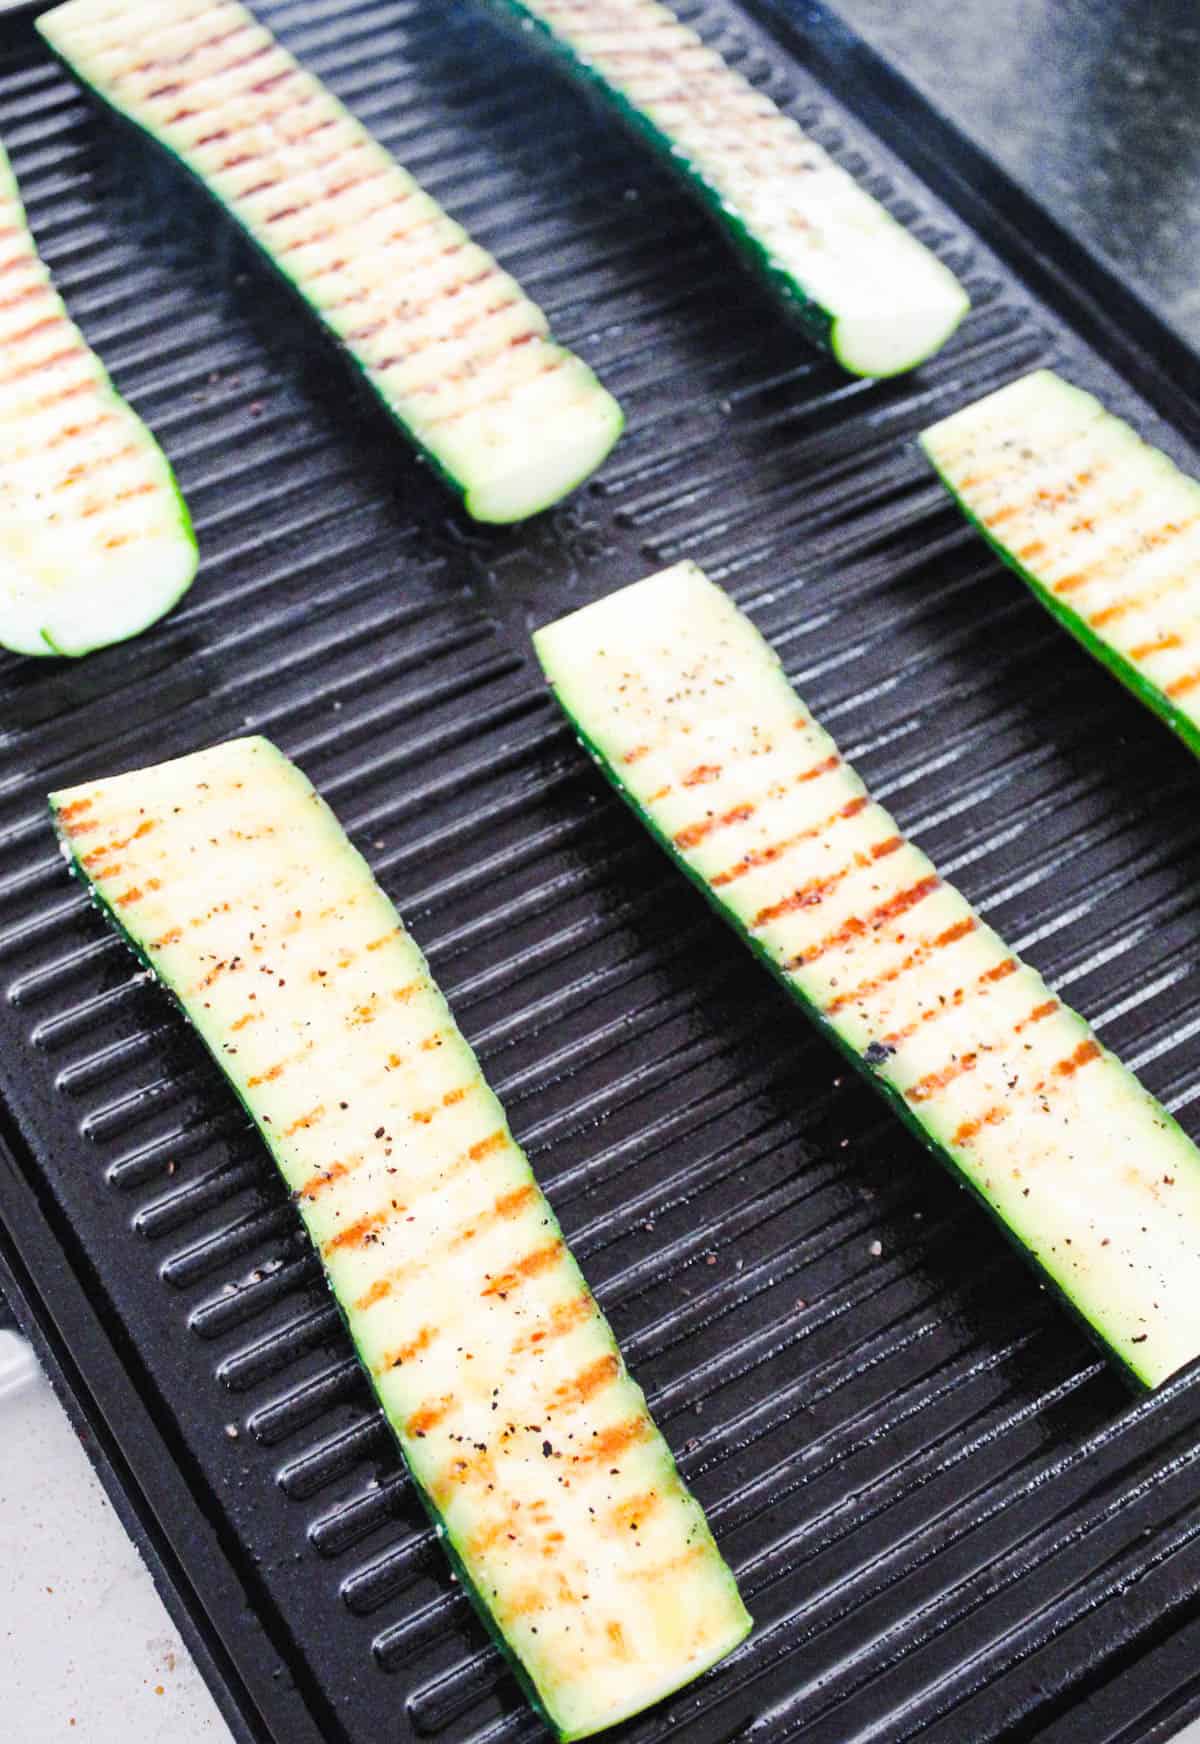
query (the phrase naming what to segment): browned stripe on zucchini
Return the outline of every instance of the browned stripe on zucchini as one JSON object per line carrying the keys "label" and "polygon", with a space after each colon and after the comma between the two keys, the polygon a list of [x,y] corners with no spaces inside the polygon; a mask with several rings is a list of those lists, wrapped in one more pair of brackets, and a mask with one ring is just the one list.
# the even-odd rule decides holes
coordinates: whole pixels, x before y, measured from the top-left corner
{"label": "browned stripe on zucchini", "polygon": [[496,1278],[491,1279],[481,1293],[483,1297],[497,1296],[503,1299],[524,1282],[549,1270],[558,1263],[564,1252],[564,1244],[561,1238],[556,1238],[543,1246],[528,1253],[510,1269]]}
{"label": "browned stripe on zucchini", "polygon": [[815,961],[830,950],[835,949],[870,931],[877,931],[889,923],[902,917],[936,890],[941,884],[940,877],[935,873],[929,875],[877,905],[864,916],[852,916],[840,927],[817,944],[785,963],[784,968],[790,972]]}
{"label": "browned stripe on zucchini", "polygon": [[734,866],[712,878],[711,883],[714,888],[721,888],[760,867],[773,863],[802,841],[819,838],[838,821],[855,817],[872,802],[863,794],[839,808],[826,819],[766,848],[748,851]]}
{"label": "browned stripe on zucchini", "polygon": [[980,922],[973,916],[967,916],[932,939],[922,939],[902,962],[880,975],[871,978],[848,991],[840,994],[825,1007],[825,1016],[833,1016],[847,1006],[864,1000],[925,962],[939,949],[946,948],[967,936],[977,928]]}

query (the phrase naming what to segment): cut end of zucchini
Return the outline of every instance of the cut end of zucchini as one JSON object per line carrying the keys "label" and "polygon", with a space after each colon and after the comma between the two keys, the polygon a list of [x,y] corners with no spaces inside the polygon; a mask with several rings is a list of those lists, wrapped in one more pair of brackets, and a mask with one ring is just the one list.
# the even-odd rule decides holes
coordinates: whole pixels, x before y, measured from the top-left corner
{"label": "cut end of zucchini", "polygon": [[862,377],[885,378],[911,371],[943,348],[970,310],[969,296],[959,282],[931,256],[923,270],[923,298],[910,304],[897,297],[889,307],[837,314],[830,332],[830,347],[843,369]]}
{"label": "cut end of zucchini", "polygon": [[263,738],[244,738],[144,771],[84,784],[50,797],[57,829],[79,872],[145,963],[179,1001],[259,1128],[303,1219],[375,1392],[468,1591],[561,1738],[579,1740],[620,1722],[688,1683],[735,1647],[751,1626],[735,1583],[563,1238],[561,1229],[421,954],[365,863],[302,773]]}
{"label": "cut end of zucchini", "polygon": [[78,656],[141,633],[175,605],[196,575],[197,551],[189,517],[168,463],[152,434],[120,396],[69,315],[36,251],[12,169],[0,147],[0,270],[6,294],[0,313],[0,644],[19,654]]}
{"label": "cut end of zucchini", "polygon": [[1018,573],[1052,614],[1099,660],[1200,753],[1200,485],[1092,396],[1046,369],[1015,381],[922,433],[921,445],[950,492],[1003,560]]}
{"label": "cut end of zucchini", "polygon": [[521,407],[500,439],[500,452],[468,469],[477,481],[465,492],[466,511],[480,523],[507,524],[522,521],[553,506],[590,478],[614,447],[625,427],[621,408],[584,366],[573,359],[572,368],[578,372],[580,397],[564,415],[551,413],[541,421],[530,426]]}
{"label": "cut end of zucchini", "polygon": [[633,585],[536,633],[535,647],[560,702],[604,771],[681,866],[800,1002],[1048,1276],[1097,1337],[1135,1377],[1154,1386],[1200,1355],[1200,1154],[1178,1125],[1029,966],[1016,957],[878,804],[794,691],[773,651],[735,603],[687,562]]}
{"label": "cut end of zucchini", "polygon": [[107,104],[166,148],[225,207],[339,342],[393,419],[464,499],[467,512],[482,522],[510,523],[541,512],[579,485],[605,457],[622,430],[620,409],[583,361],[553,342],[544,313],[326,88],[237,0],[163,6],[162,0],[72,0],[38,17],[37,27],[57,55]]}

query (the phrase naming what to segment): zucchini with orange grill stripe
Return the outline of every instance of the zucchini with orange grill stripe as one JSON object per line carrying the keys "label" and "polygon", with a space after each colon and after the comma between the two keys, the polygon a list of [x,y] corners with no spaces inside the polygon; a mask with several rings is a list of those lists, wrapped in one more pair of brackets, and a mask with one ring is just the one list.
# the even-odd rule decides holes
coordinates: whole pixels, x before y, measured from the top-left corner
{"label": "zucchini with orange grill stripe", "polygon": [[1093,398],[1049,371],[1039,371],[1009,385],[925,431],[920,443],[950,492],[1000,556],[1077,639],[1178,732],[1194,751],[1200,752],[1200,485]]}
{"label": "zucchini with orange grill stripe", "polygon": [[877,803],[797,697],[772,650],[729,598],[686,562],[538,631],[534,643],[559,701],[606,774],[683,868],[827,1032],[883,1091],[934,1152],[977,1194],[1118,1359],[1141,1381],[1154,1386],[1200,1352],[1200,1154],[1179,1127],[1028,964],[1022,964]]}
{"label": "zucchini with orange grill stripe", "polygon": [[138,634],[170,610],[194,579],[198,556],[191,523],[170,467],[155,438],[120,395],[63,304],[31,237],[16,180],[0,146],[0,644],[23,655],[79,655]]}
{"label": "zucchini with orange grill stripe", "polygon": [[912,369],[943,346],[970,308],[967,293],[951,271],[825,152],[798,124],[658,0],[492,0],[499,12],[542,32],[569,68],[610,100],[618,113],[694,191],[754,270],[785,298],[812,340],[828,348],[847,370],[863,376],[888,376]]}
{"label": "zucchini with orange grill stripe", "polygon": [[37,27],[55,52],[106,104],[151,135],[208,187],[340,342],[389,413],[464,497],[468,513],[484,522],[515,522],[546,508],[580,484],[599,465],[622,431],[620,408],[580,359],[552,342],[544,314],[311,73],[307,72],[237,0],[71,0],[37,19]]}
{"label": "zucchini with orange grill stripe", "polygon": [[452,1558],[532,1695],[562,1738],[583,1738],[665,1697],[731,1651],[751,1624],[698,1505],[687,1492],[536,1181],[419,951],[368,868],[303,775],[264,739],[243,739],[139,773],[87,783],[50,799],[60,836],[94,895],[190,1017],[261,1131],[295,1199],[366,1369]]}

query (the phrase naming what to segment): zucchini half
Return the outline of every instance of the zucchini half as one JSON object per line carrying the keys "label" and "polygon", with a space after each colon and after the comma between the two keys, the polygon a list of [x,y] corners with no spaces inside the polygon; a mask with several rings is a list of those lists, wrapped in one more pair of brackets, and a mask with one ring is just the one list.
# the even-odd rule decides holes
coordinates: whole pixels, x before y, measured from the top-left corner
{"label": "zucchini half", "polygon": [[883,1092],[934,1153],[977,1195],[1119,1361],[1139,1380],[1153,1387],[1200,1353],[1200,1155],[1181,1129],[1031,967],[1021,962],[879,806],[795,693],[773,651],[727,596],[688,562],[605,598],[537,632],[535,646],[560,703],[600,766],[669,852],[828,1034]]}
{"label": "zucchini half", "polygon": [[689,1495],[533,1174],[422,956],[365,863],[307,779],[264,738],[246,738],[140,772],[88,783],[50,797],[55,823],[75,867],[132,946],[183,1007],[262,1133],[299,1209],[370,1380],[453,1562],[535,1702],[563,1740],[586,1737],[669,1695],[731,1651],[751,1624],[697,1502]]}
{"label": "zucchini half", "polygon": [[580,359],[552,342],[544,313],[333,96],[236,0],[72,0],[38,17],[36,26],[52,49],[97,96],[164,146],[219,200],[348,352],[388,412],[463,497],[468,514],[483,522],[513,523],[545,509],[584,481],[604,459],[622,431],[621,409]]}
{"label": "zucchini half", "polygon": [[911,370],[942,347],[969,309],[969,296],[954,275],[789,117],[658,0],[491,0],[497,12],[543,33],[569,67],[612,102],[619,113],[695,190],[744,256],[794,306],[811,339],[831,350],[845,369],[860,376],[885,377]]}
{"label": "zucchini half", "polygon": [[101,362],[72,321],[38,253],[9,161],[0,146],[0,644],[20,654],[77,656],[138,634],[172,609],[195,577],[199,557],[190,519],[169,464],[153,435],[118,393]]}
{"label": "zucchini half", "polygon": [[1078,640],[1200,753],[1200,485],[1092,397],[1047,369],[1022,378],[926,430],[919,439],[926,454],[960,507],[1001,557]]}

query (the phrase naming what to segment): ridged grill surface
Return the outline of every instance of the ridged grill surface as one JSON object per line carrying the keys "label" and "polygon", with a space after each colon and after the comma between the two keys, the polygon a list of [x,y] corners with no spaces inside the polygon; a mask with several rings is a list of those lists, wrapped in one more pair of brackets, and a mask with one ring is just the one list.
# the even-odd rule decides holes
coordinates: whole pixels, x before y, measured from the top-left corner
{"label": "ridged grill surface", "polygon": [[0,659],[0,1074],[38,1182],[73,1232],[89,1284],[123,1328],[142,1385],[294,1680],[332,1744],[418,1737],[489,1744],[543,1737],[447,1572],[267,1157],[201,1046],[67,877],[43,812],[47,789],[180,753],[248,728],[270,734],[326,793],[412,926],[497,1088],[740,1579],[759,1627],[719,1673],[621,1734],[628,1739],[838,1744],[1140,1738],[1182,1694],[1200,1627],[1200,1392],[1186,1377],[1137,1403],[1001,1238],[858,1083],[668,867],[577,751],[530,662],[527,626],[686,553],[732,590],[782,650],[802,693],[885,800],[964,889],[1200,1136],[1200,840],[1195,762],[1070,645],[962,526],[912,447],[913,433],[972,394],[1053,360],[1146,422],[1145,410],[749,21],[718,4],[680,7],[963,273],[975,311],[948,350],[906,381],[853,382],[808,348],[664,175],[530,52],[458,0],[295,0],[258,10],[518,277],[627,406],[630,430],[595,484],[547,518],[512,533],[471,528],[409,456],[287,296],[175,171],[100,121],[17,23],[0,40],[0,118],[38,238],[74,313],[169,451],[196,516],[203,570],[184,606],[144,639],[70,667]]}

